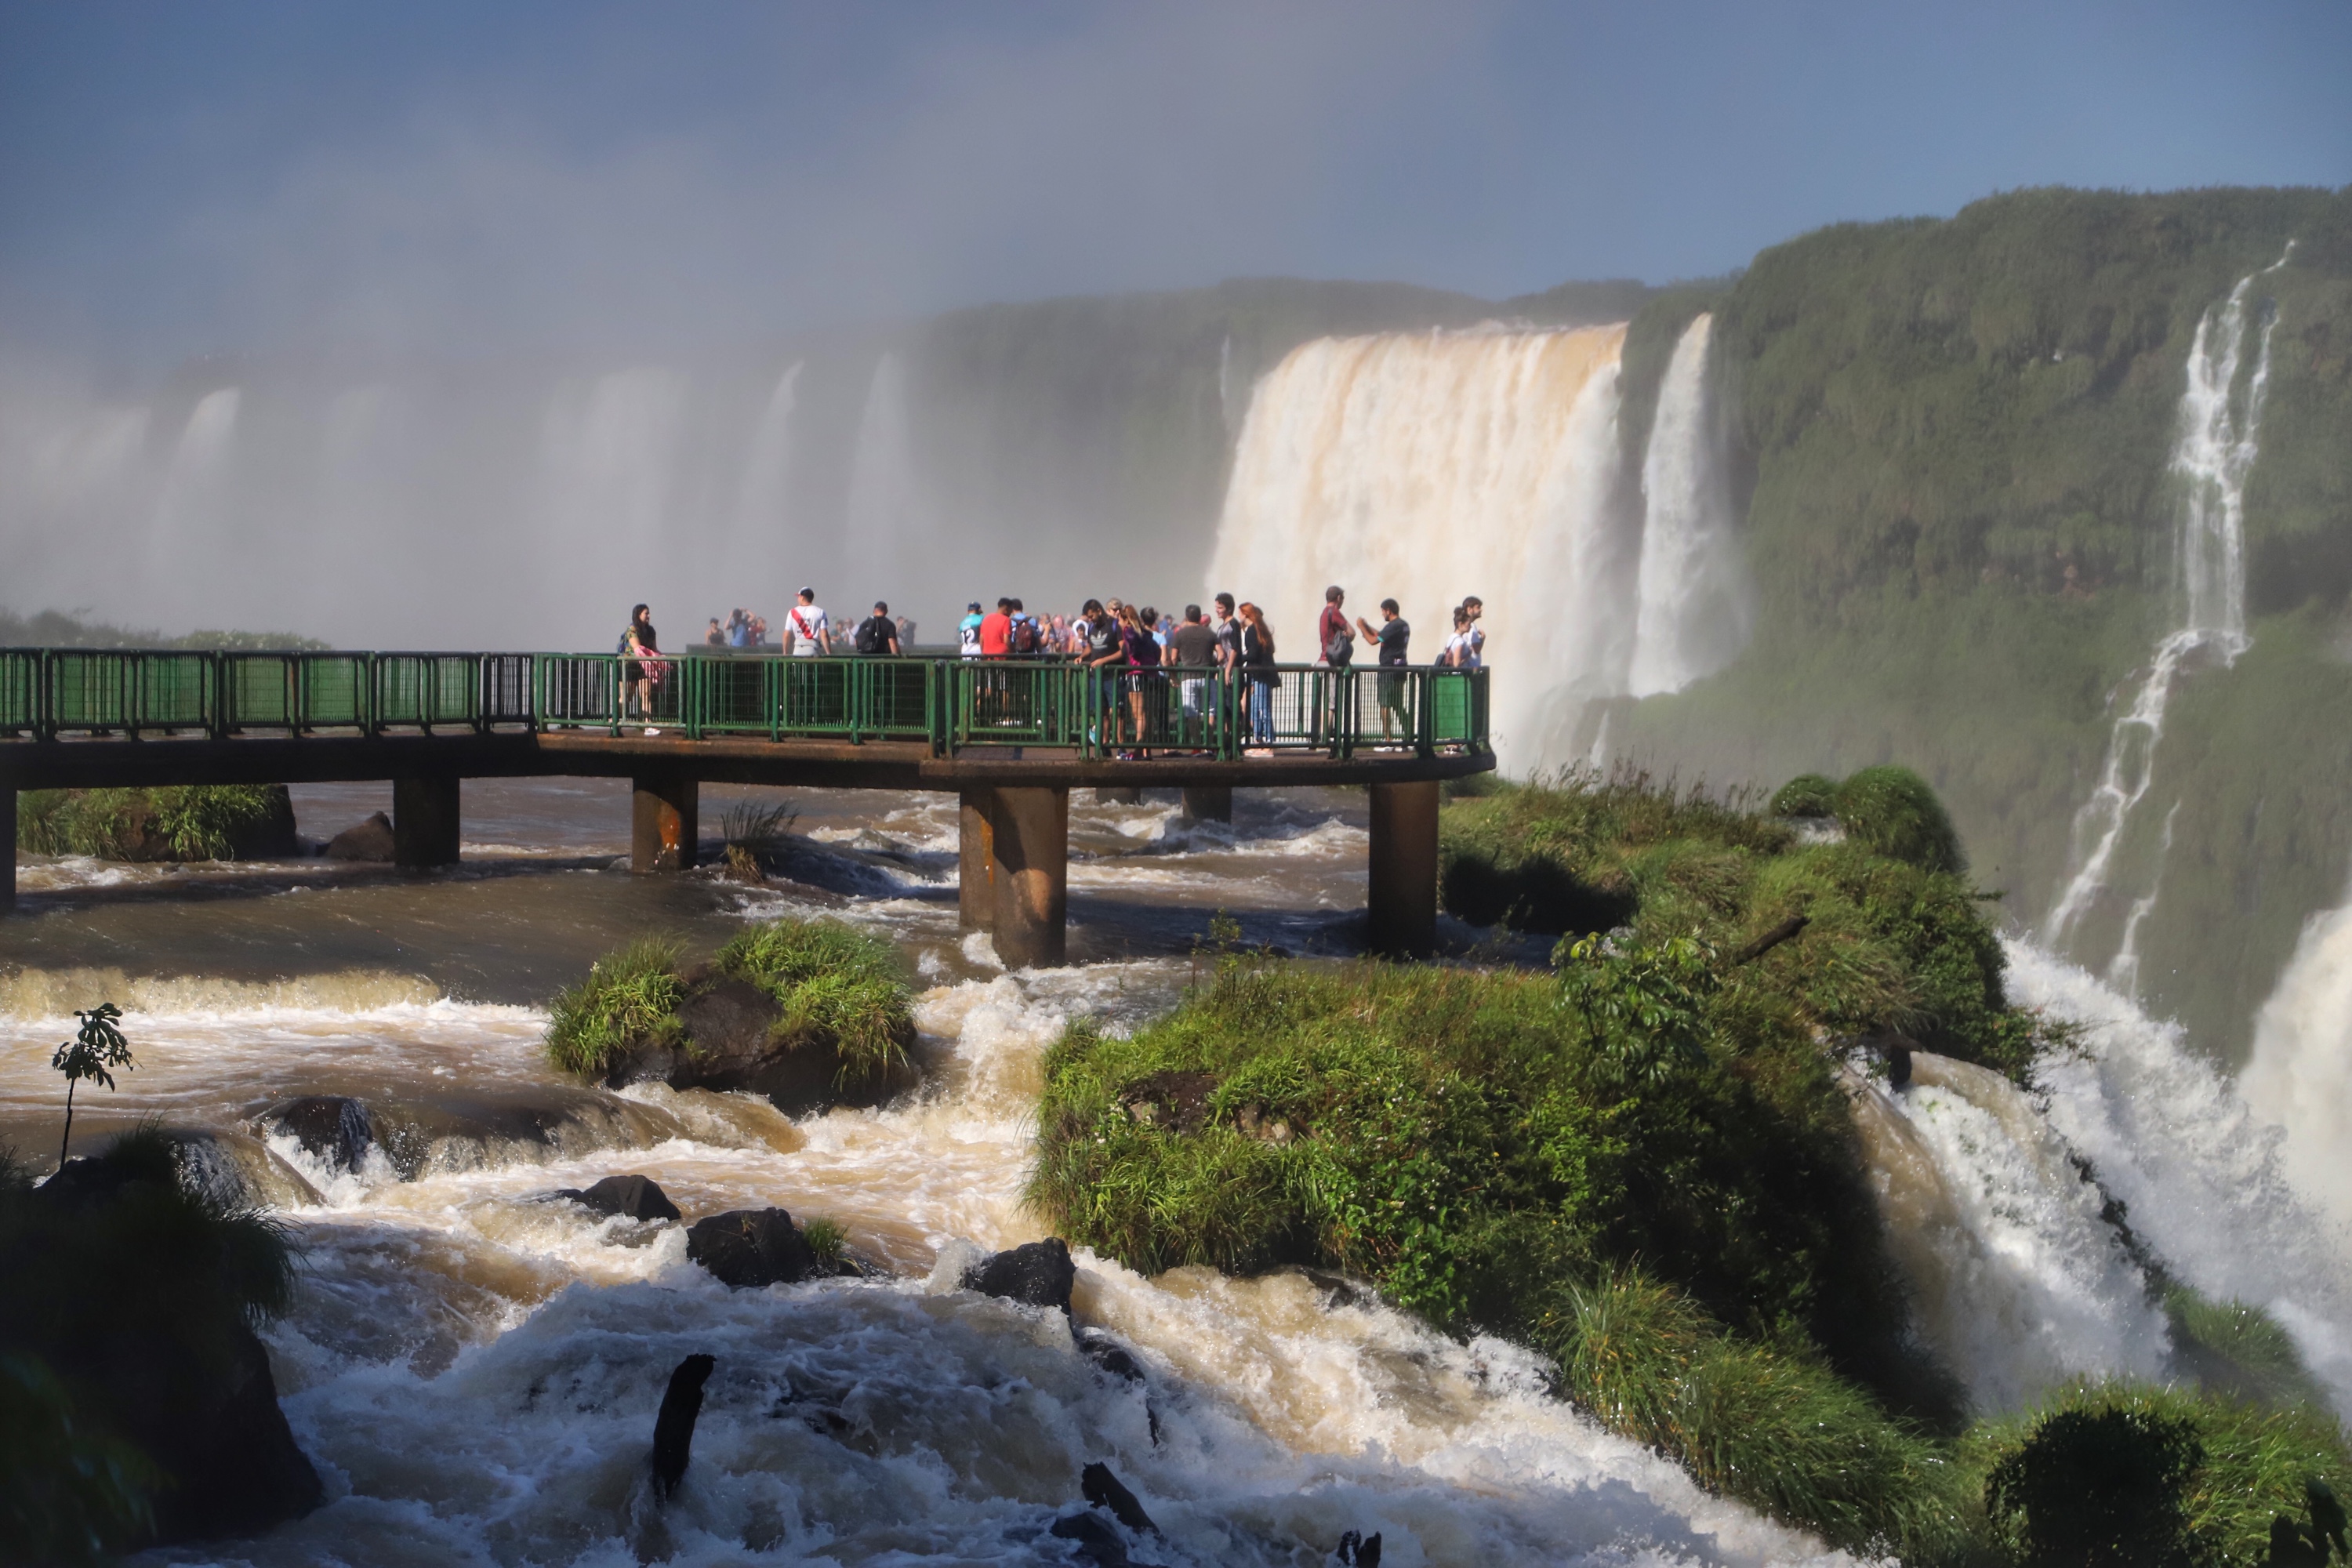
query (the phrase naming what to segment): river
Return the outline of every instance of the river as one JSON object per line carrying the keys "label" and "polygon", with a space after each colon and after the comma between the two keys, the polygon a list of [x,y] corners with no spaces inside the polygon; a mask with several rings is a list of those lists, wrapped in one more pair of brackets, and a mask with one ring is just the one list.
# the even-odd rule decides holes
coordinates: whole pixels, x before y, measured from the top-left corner
{"label": "river", "polygon": [[[794,812],[789,876],[755,888],[707,874],[640,878],[625,871],[627,789],[601,780],[467,784],[463,867],[426,876],[310,861],[178,868],[46,860],[20,871],[26,917],[0,926],[0,1136],[45,1162],[58,1132],[58,1082],[46,1059],[78,1006],[118,1001],[139,1066],[77,1103],[78,1149],[143,1115],[215,1134],[268,1189],[303,1252],[296,1308],[267,1334],[289,1422],[327,1483],[323,1508],[258,1540],[149,1552],[153,1564],[1075,1562],[1047,1528],[1076,1498],[1079,1468],[1102,1459],[1136,1491],[1165,1533],[1152,1552],[1166,1563],[1321,1564],[1344,1531],[1383,1533],[1388,1563],[1804,1562],[1819,1545],[1695,1488],[1678,1468],[1599,1428],[1549,1394],[1537,1357],[1499,1341],[1452,1342],[1339,1280],[1294,1271],[1243,1281],[1188,1268],[1150,1279],[1081,1250],[1076,1316],[1126,1340],[1148,1372],[1139,1386],[1078,1354],[1060,1317],[957,1289],[970,1259],[1045,1234],[1021,1203],[1042,1052],[1073,1016],[1127,1025],[1171,1006],[1198,974],[1191,946],[1220,909],[1252,940],[1303,954],[1350,952],[1360,942],[1368,832],[1360,792],[1240,792],[1233,826],[1182,823],[1174,801],[1072,805],[1071,967],[1009,974],[955,920],[953,797],[705,788],[706,834],[747,802]],[[648,1089],[585,1096],[542,1063],[543,1003],[603,952],[645,933],[715,945],[748,920],[827,913],[888,933],[917,977],[925,1089],[891,1108],[788,1119],[752,1098]],[[597,1216],[547,1194],[624,1171],[653,1176],[688,1215],[772,1205],[838,1221],[876,1277],[730,1293],[686,1259],[682,1229]],[[309,1093],[466,1109],[568,1106],[562,1136],[444,1152],[409,1181],[382,1161],[331,1170],[289,1138],[262,1142],[253,1118],[275,1100]],[[718,1357],[686,1487],[666,1510],[653,1506],[645,1459],[668,1370],[696,1351]],[[388,788],[338,784],[295,791],[301,830],[322,838],[390,803]]]}

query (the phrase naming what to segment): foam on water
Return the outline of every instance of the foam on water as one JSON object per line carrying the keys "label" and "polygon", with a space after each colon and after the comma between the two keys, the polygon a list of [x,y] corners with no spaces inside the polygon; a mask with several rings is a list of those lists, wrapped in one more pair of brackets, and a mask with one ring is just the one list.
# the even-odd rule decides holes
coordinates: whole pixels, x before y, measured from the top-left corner
{"label": "foam on water", "polygon": [[2093,1165],[2103,1186],[2126,1205],[2128,1223],[2179,1279],[2209,1297],[2260,1305],[2289,1329],[2309,1365],[2333,1393],[2339,1413],[2352,1416],[2352,1272],[2345,1232],[2291,1182],[2280,1155],[2281,1131],[2256,1113],[2224,1072],[2192,1048],[2178,1025],[2153,1020],[2114,988],[2027,941],[2006,941],[2011,998],[2084,1026],[2079,1049],[2047,1056],[2035,1067],[2035,1082],[2052,1126]]}
{"label": "foam on water", "polygon": [[[929,1554],[982,1563],[1071,1560],[1048,1526],[1076,1500],[1079,1467],[1109,1462],[1167,1532],[1139,1555],[1172,1564],[1319,1563],[1343,1530],[1382,1531],[1391,1563],[1757,1563],[1818,1559],[1814,1544],[1699,1491],[1676,1468],[1600,1430],[1549,1394],[1535,1358],[1500,1342],[1455,1343],[1363,1295],[1291,1273],[1243,1282],[1190,1270],[1151,1280],[1081,1251],[1077,1313],[1132,1342],[1151,1374],[1142,1388],[1104,1374],[1076,1351],[1062,1318],[958,1291],[956,1259],[1042,1234],[1022,1204],[1042,1051],[1073,1016],[1123,1028],[1168,1006],[1190,975],[1183,961],[1152,961],[955,981],[922,995],[917,1015],[937,1068],[925,1092],[883,1111],[837,1111],[793,1124],[748,1097],[630,1090],[682,1135],[584,1156],[394,1180],[366,1172],[291,1215],[308,1249],[299,1306],[270,1335],[290,1422],[329,1483],[325,1508],[257,1542],[151,1554],[151,1561],[277,1563],[888,1562]],[[893,1276],[730,1293],[686,1260],[680,1228],[598,1217],[551,1194],[620,1169],[653,1175],[689,1215],[771,1204],[842,1222],[851,1247]],[[671,1366],[697,1351],[718,1357],[685,1490],[665,1511],[653,1507],[644,1480],[653,1414]],[[420,1008],[341,1016],[348,1034],[399,1034],[411,1048],[535,1058],[535,1017]],[[198,1047],[192,1021],[169,1026],[174,1051]]]}

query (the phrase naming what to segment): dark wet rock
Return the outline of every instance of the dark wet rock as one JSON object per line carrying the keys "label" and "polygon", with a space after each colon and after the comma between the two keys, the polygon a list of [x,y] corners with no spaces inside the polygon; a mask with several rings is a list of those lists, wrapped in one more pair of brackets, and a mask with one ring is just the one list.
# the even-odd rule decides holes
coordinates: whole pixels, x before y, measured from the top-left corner
{"label": "dark wet rock", "polygon": [[683,1215],[655,1181],[635,1173],[604,1177],[585,1189],[560,1189],[554,1196],[567,1199],[597,1213],[643,1221],[679,1221]]}
{"label": "dark wet rock", "polygon": [[830,1044],[774,1036],[782,1013],[774,999],[755,984],[696,970],[683,976],[689,992],[677,1015],[685,1037],[680,1047],[639,1047],[617,1057],[604,1082],[615,1089],[637,1082],[660,1081],[674,1089],[759,1093],[789,1115],[798,1115],[838,1106],[877,1106],[917,1086],[920,1075],[905,1063],[872,1080],[844,1083],[842,1059]]}
{"label": "dark wet rock", "polygon": [[613,1148],[643,1148],[684,1133],[684,1127],[665,1111],[597,1091],[549,1085],[530,1089],[383,1100],[369,1105],[370,1128],[402,1179],[579,1157]]}
{"label": "dark wet rock", "polygon": [[966,1269],[961,1281],[964,1289],[1034,1306],[1056,1308],[1067,1314],[1076,1271],[1066,1242],[1056,1237],[999,1252]]}
{"label": "dark wet rock", "polygon": [[[320,1204],[321,1196],[300,1174],[255,1140],[226,1132],[166,1128],[162,1134],[170,1142],[176,1176],[182,1188],[221,1210],[290,1207]],[[103,1158],[76,1158],[69,1160],[38,1189],[46,1200],[76,1209],[112,1200],[125,1182],[141,1179]]]}
{"label": "dark wet rock", "polygon": [[1368,1538],[1360,1536],[1358,1531],[1349,1531],[1342,1535],[1336,1554],[1340,1563],[1349,1568],[1379,1568],[1382,1553],[1382,1535],[1377,1531]]}
{"label": "dark wet rock", "polygon": [[657,1415],[653,1439],[652,1465],[656,1493],[666,1501],[673,1495],[689,1461],[693,1433],[703,1402],[703,1387],[715,1367],[715,1357],[706,1353],[694,1353],[684,1358],[673,1371]]}
{"label": "dark wet rock", "polygon": [[1080,1328],[1074,1334],[1077,1349],[1105,1373],[1128,1382],[1139,1384],[1146,1381],[1146,1373],[1139,1360],[1115,1337],[1098,1329]]}
{"label": "dark wet rock", "polygon": [[302,1096],[272,1105],[256,1119],[265,1129],[292,1137],[303,1150],[328,1169],[354,1174],[362,1170],[367,1152],[376,1141],[366,1105],[350,1096]]}
{"label": "dark wet rock", "polygon": [[393,823],[383,812],[377,812],[365,820],[343,830],[328,842],[321,853],[327,858],[339,860],[367,862],[392,862],[396,855]]}
{"label": "dark wet rock", "polygon": [[1081,1473],[1082,1493],[1090,1505],[1108,1510],[1129,1530],[1140,1533],[1158,1533],[1158,1528],[1131,1491],[1121,1483],[1106,1464],[1096,1462],[1086,1465]]}
{"label": "dark wet rock", "polygon": [[1075,1542],[1078,1557],[1097,1568],[1127,1568],[1132,1562],[1122,1538],[1112,1525],[1092,1511],[1081,1511],[1059,1517],[1050,1528],[1051,1535]]}
{"label": "dark wet rock", "polygon": [[1198,1131],[1209,1121],[1211,1098],[1219,1082],[1210,1072],[1168,1070],[1156,1072],[1129,1083],[1120,1092],[1119,1099],[1133,1121],[1180,1134]]}
{"label": "dark wet rock", "polygon": [[688,1231],[688,1256],[731,1288],[751,1288],[801,1281],[827,1272],[786,1211],[781,1208],[727,1212],[698,1221]]}

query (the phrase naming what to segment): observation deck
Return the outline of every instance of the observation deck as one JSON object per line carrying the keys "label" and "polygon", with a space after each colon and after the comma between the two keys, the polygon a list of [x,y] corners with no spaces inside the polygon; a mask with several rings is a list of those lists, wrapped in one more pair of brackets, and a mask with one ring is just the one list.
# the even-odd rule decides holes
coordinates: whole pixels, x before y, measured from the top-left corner
{"label": "observation deck", "polygon": [[1233,788],[1369,785],[1371,801],[1371,946],[1398,955],[1427,952],[1435,931],[1438,794],[1444,780],[1491,770],[1486,672],[1422,667],[1280,666],[1254,717],[1250,679],[1214,669],[1097,670],[1056,660],[843,657],[803,658],[715,649],[638,660],[608,654],[0,649],[0,910],[14,907],[16,790],[392,779],[396,863],[423,869],[458,859],[460,779],[541,775],[629,776],[633,782],[632,866],[643,872],[685,869],[696,864],[699,783],[957,792],[961,799],[961,907],[965,924],[992,931],[1001,958],[1013,968],[1064,961],[1068,790],[1179,787],[1190,815],[1229,820]]}

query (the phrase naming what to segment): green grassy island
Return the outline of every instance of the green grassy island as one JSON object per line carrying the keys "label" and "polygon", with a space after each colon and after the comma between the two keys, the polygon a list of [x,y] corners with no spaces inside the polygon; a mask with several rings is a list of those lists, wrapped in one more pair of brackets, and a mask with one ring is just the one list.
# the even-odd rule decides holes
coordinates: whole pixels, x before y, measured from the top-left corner
{"label": "green grassy island", "polygon": [[[1842,782],[1801,779],[1760,810],[1655,786],[1637,775],[1494,791],[1450,804],[1443,826],[1446,901],[1465,917],[1562,934],[1553,971],[1271,962],[1231,952],[1174,1013],[1121,1037],[1081,1021],[1049,1052],[1031,1201],[1070,1238],[1147,1272],[1195,1264],[1242,1273],[1294,1264],[1342,1270],[1449,1331],[1502,1333],[1550,1356],[1561,1393],[1609,1426],[1682,1463],[1701,1483],[1843,1546],[1923,1563],[2266,1562],[2275,1519],[2302,1520],[2352,1479],[2341,1431],[2267,1320],[2175,1291],[2175,1334],[2227,1373],[2199,1386],[2073,1388],[2028,1415],[1970,1423],[1954,1381],[1907,1332],[1904,1289],[1888,1253],[1841,1080],[1916,1046],[2019,1076],[2064,1035],[2007,1003],[2001,952],[1940,804],[1914,774],[1874,767]],[[2109,1531],[2123,1550],[2153,1531],[2154,1555],[2066,1557],[2043,1497],[2095,1498],[2116,1468],[2151,1483],[2171,1511],[2117,1501]]]}

